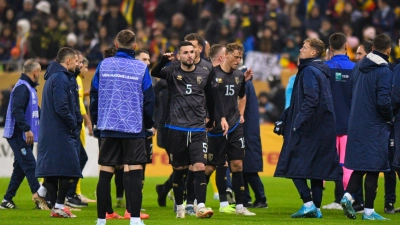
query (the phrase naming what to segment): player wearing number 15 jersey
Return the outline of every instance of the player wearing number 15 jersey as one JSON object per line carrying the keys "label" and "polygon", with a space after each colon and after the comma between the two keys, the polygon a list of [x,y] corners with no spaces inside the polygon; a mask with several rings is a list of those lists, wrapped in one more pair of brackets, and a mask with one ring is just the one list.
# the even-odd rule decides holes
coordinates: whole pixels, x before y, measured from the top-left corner
{"label": "player wearing number 15 jersey", "polygon": [[194,65],[194,48],[192,43],[185,41],[178,46],[178,52],[177,57],[180,62],[180,66],[170,66],[162,69],[173,57],[172,53],[167,53],[152,71],[152,76],[167,80],[169,92],[169,114],[165,126],[169,127],[168,136],[169,141],[167,147],[170,153],[170,159],[174,170],[173,187],[177,209],[177,218],[185,218],[185,210],[183,206],[183,178],[189,165],[193,165],[195,189],[198,204],[196,216],[200,218],[208,218],[213,215],[213,211],[205,207],[206,187],[205,172],[205,166],[207,155],[207,141],[205,129],[206,105],[205,91],[211,91],[211,83],[209,77],[210,71]]}
{"label": "player wearing number 15 jersey", "polygon": [[[226,45],[225,61],[220,65],[213,68],[212,73],[213,78],[212,82],[213,94],[216,89],[219,92],[214,96],[216,102],[223,102],[223,104],[215,104],[216,114],[214,117],[215,121],[224,120],[223,117],[229,123],[229,130],[226,135],[218,124],[208,133],[209,141],[209,146],[207,168],[207,176],[211,175],[216,166],[223,168],[227,158],[230,162],[232,174],[232,184],[236,200],[236,214],[254,217],[255,213],[249,212],[243,205],[244,196],[243,165],[242,167],[245,152],[245,148],[242,124],[244,121],[243,116],[246,103],[245,90],[245,83],[244,74],[238,69],[243,53],[243,48],[242,44],[233,43]],[[228,205],[226,200],[220,199],[220,212],[229,213],[225,210]],[[219,185],[218,189],[220,196],[226,196],[226,188]],[[224,176],[225,171],[218,171],[216,180],[219,180],[219,176]],[[247,76],[252,73],[251,69],[245,72]]]}

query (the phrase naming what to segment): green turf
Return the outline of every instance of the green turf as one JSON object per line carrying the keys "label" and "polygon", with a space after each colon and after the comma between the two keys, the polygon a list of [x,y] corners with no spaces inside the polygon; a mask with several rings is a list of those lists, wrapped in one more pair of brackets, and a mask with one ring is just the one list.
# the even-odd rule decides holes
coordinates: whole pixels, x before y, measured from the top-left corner
{"label": "green turf", "polygon": [[[210,185],[208,191],[208,199],[207,206],[213,208],[215,213],[211,219],[200,220],[193,217],[177,220],[172,209],[172,201],[167,201],[167,207],[162,208],[158,207],[156,200],[155,185],[164,181],[165,178],[147,178],[144,191],[143,207],[151,218],[145,221],[145,225],[162,224],[200,224],[231,225],[238,224],[242,225],[259,224],[357,224],[376,223],[361,220],[361,214],[357,214],[357,220],[349,220],[344,216],[342,211],[336,210],[323,210],[323,219],[291,219],[290,215],[299,209],[301,205],[301,201],[291,180],[276,178],[263,178],[269,205],[269,209],[249,209],[258,215],[250,218],[236,215],[225,215],[218,212],[219,202],[212,199],[212,190]],[[53,225],[63,224],[80,225],[95,225],[95,221],[97,216],[96,209],[96,203],[90,203],[88,207],[79,212],[74,212],[78,218],[68,219],[50,218],[50,211],[31,210],[35,206],[30,200],[31,195],[26,179],[21,186],[14,201],[20,209],[16,210],[0,210],[0,225],[17,224],[42,225],[46,224]],[[390,215],[383,214],[383,178],[380,178],[377,199],[375,203],[377,212],[384,216],[391,219],[391,221],[378,222],[388,224],[400,224],[400,214]],[[82,189],[84,194],[93,199],[97,182],[97,178],[87,178],[83,180]],[[334,186],[333,182],[327,182],[324,194],[323,205],[333,201],[333,192]],[[9,179],[0,178],[0,194],[5,193]],[[110,220],[106,224],[129,224],[128,220]],[[114,209],[122,216],[124,209]],[[113,188],[113,198],[115,192]]]}

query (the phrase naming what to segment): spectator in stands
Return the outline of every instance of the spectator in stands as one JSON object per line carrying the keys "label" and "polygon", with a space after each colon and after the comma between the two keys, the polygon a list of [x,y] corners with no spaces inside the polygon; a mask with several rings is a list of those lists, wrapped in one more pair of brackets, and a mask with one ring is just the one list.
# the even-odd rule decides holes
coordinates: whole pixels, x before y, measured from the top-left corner
{"label": "spectator in stands", "polygon": [[184,36],[189,33],[191,31],[186,22],[186,18],[185,17],[182,13],[178,12],[180,13],[175,13],[172,17],[171,21],[171,25],[169,29],[167,29],[166,34],[166,36],[170,36],[172,33],[176,33],[180,35],[179,38],[179,40],[183,40]]}
{"label": "spectator in stands", "polygon": [[4,70],[3,63],[4,65],[5,61],[7,61],[10,57],[9,51],[7,51],[4,44],[0,43],[0,72]]}
{"label": "spectator in stands", "polygon": [[17,22],[17,29],[16,46],[20,51],[20,59],[25,59],[28,54],[28,39],[30,28],[30,22],[26,19],[22,19]]}
{"label": "spectator in stands", "polygon": [[76,49],[78,41],[78,39],[76,35],[74,34],[76,33],[72,33],[72,32],[68,34],[66,38],[66,44],[68,47],[72,47],[70,48]]}
{"label": "spectator in stands", "polygon": [[121,13],[119,9],[119,2],[116,0],[110,0],[109,5],[109,13],[105,14],[101,24],[107,28],[109,38],[115,38],[119,31],[126,29],[128,25],[126,20]]}
{"label": "spectator in stands", "polygon": [[323,41],[326,46],[330,45],[329,44],[329,38],[334,32],[332,28],[332,25],[329,19],[323,19],[321,23],[321,27],[319,28],[318,33],[319,39]]}
{"label": "spectator in stands", "polygon": [[61,29],[66,30],[70,32],[73,32],[75,28],[75,24],[73,20],[67,7],[65,6],[60,6],[58,9],[57,14],[57,18],[60,22],[59,26],[60,28]]}
{"label": "spectator in stands", "polygon": [[108,37],[108,32],[107,27],[103,26],[101,27],[100,28],[98,34],[98,41],[100,44],[104,44],[103,43],[108,45],[112,45],[113,40],[111,40],[113,39]]}
{"label": "spectator in stands", "polygon": [[81,48],[84,44],[84,37],[87,35],[92,34],[89,29],[89,25],[88,21],[84,19],[80,19],[77,24],[77,28],[75,32],[76,36],[77,34],[78,42],[78,46]]}
{"label": "spectator in stands", "polygon": [[378,29],[378,33],[382,33],[383,32],[388,35],[388,36],[393,38],[394,31],[395,16],[394,12],[390,5],[389,0],[378,0],[378,8],[373,15],[372,20],[372,24]]}
{"label": "spectator in stands", "polygon": [[296,64],[299,53],[300,48],[296,44],[294,38],[294,36],[289,35],[286,40],[286,44],[282,51],[282,52],[286,54],[282,54],[281,56],[286,58],[290,60],[292,62]]}
{"label": "spectator in stands", "polygon": [[101,0],[98,6],[96,3],[96,7],[95,10],[90,13],[89,19],[91,28],[92,26],[97,28],[101,26],[105,15],[109,12],[109,10],[108,6],[109,0]]}
{"label": "spectator in stands", "polygon": [[280,8],[279,1],[277,0],[271,0],[267,3],[267,7],[268,9],[265,14],[264,17],[265,20],[271,19],[275,19],[277,22],[279,28],[285,31],[289,31],[290,27],[288,15],[287,15],[283,12],[281,6]]}
{"label": "spectator in stands", "polygon": [[300,0],[300,1],[297,6],[296,14],[299,20],[301,21],[305,21],[305,19],[310,18],[310,14],[311,14],[315,7],[319,8],[320,13],[321,12],[325,12],[327,8],[327,5],[328,1],[326,0]]}
{"label": "spectator in stands", "polygon": [[58,50],[59,49],[66,44],[66,39],[67,31],[60,28],[59,27],[59,23],[58,19],[54,16],[50,16],[48,20],[47,21],[47,27],[44,32],[44,36],[42,36],[41,40],[41,44],[42,48],[45,53],[45,58],[49,60],[53,59],[56,57]]}
{"label": "spectator in stands", "polygon": [[13,31],[10,25],[5,25],[2,30],[0,36],[0,44],[3,44],[6,51],[9,52],[14,45],[15,41],[15,37],[14,36]]}
{"label": "spectator in stands", "polygon": [[240,3],[236,0],[227,0],[229,1],[225,1],[225,5],[224,12],[222,18],[225,20],[229,20],[231,15],[238,15],[241,7]]}
{"label": "spectator in stands", "polygon": [[41,0],[38,4],[37,3],[35,7],[37,11],[36,16],[37,17],[42,21],[47,21],[51,13],[51,6],[49,2],[47,1]]}
{"label": "spectator in stands", "polygon": [[77,1],[77,4],[75,10],[73,12],[73,17],[74,21],[76,21],[80,19],[84,19],[88,20],[90,16],[91,11],[88,8],[88,3],[85,1]]}
{"label": "spectator in stands", "polygon": [[5,18],[2,22],[3,25],[10,25],[14,30],[16,26],[16,21],[15,14],[14,10],[11,8],[10,8],[6,10],[5,14]]}
{"label": "spectator in stands", "polygon": [[23,11],[18,12],[16,18],[18,20],[22,19],[26,19],[30,21],[31,21],[33,17],[34,17],[36,13],[34,7],[34,0],[24,0],[23,5]]}
{"label": "spectator in stands", "polygon": [[225,45],[229,43],[233,43],[235,41],[233,36],[228,26],[224,24],[223,24],[220,29],[220,31],[218,39],[218,43],[221,44]]}
{"label": "spectator in stands", "polygon": [[323,16],[322,16],[320,7],[318,6],[320,5],[314,5],[311,10],[310,13],[310,15],[306,18],[305,18],[303,26],[304,26],[304,30],[311,30],[315,32],[316,32],[320,29],[322,21]]}
{"label": "spectator in stands", "polygon": [[39,60],[41,64],[46,64],[44,59],[45,53],[42,48],[41,43],[41,39],[43,35],[44,37],[44,31],[42,27],[42,20],[41,22],[39,18],[34,18],[31,23],[31,30],[29,34],[28,41],[28,53],[30,58],[35,58]]}
{"label": "spectator in stands", "polygon": [[261,92],[258,96],[258,101],[260,117],[260,123],[273,122],[275,122],[274,118],[278,117],[280,116],[278,108],[272,103],[271,104],[268,100],[268,93],[264,92]]}
{"label": "spectator in stands", "polygon": [[258,46],[258,50],[265,53],[279,53],[281,47],[279,42],[274,40],[273,38],[272,29],[268,27],[265,27],[262,31],[261,35],[262,35],[259,41]]}
{"label": "spectator in stands", "polygon": [[6,16],[6,12],[10,7],[9,8],[8,4],[6,0],[0,0],[0,21],[3,22],[5,20]]}

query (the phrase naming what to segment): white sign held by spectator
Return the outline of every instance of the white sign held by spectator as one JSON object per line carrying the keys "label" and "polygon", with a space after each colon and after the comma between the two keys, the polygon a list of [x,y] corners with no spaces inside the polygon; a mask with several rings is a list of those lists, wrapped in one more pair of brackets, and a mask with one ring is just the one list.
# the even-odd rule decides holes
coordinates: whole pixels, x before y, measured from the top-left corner
{"label": "white sign held by spectator", "polygon": [[268,77],[272,75],[275,76],[280,76],[282,68],[281,67],[279,63],[279,59],[277,54],[271,54],[254,51],[253,51],[246,53],[245,63],[244,64],[248,67],[246,68],[251,68],[253,71],[253,78],[257,80],[266,81]]}

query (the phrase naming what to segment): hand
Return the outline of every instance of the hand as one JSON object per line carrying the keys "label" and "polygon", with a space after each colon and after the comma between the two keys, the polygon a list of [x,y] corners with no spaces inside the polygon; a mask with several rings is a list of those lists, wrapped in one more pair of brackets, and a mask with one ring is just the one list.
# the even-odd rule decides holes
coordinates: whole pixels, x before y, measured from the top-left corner
{"label": "hand", "polygon": [[283,121],[277,121],[273,124],[275,125],[273,132],[278,135],[282,135],[284,134],[285,122]]}
{"label": "hand", "polygon": [[164,53],[163,56],[167,58],[169,58],[167,59],[171,61],[175,59],[174,53],[170,53],[172,52],[168,53]]}
{"label": "hand", "polygon": [[156,129],[153,127],[150,129],[146,129],[146,136],[149,135],[147,138],[147,139],[151,139],[155,134],[156,133]]}
{"label": "hand", "polygon": [[252,78],[253,76],[253,72],[251,68],[247,70],[244,74],[245,80],[246,82]]}
{"label": "hand", "polygon": [[225,117],[224,116],[221,120],[221,127],[224,132],[223,135],[224,136],[228,133],[229,129],[229,126],[227,122]]}
{"label": "hand", "polygon": [[26,133],[25,131],[26,143],[26,144],[31,145],[33,144],[34,140],[34,136],[32,131],[27,131]]}
{"label": "hand", "polygon": [[156,130],[153,126],[152,130],[153,136],[148,138],[149,139],[156,135],[157,129]]}
{"label": "hand", "polygon": [[93,136],[93,130],[91,126],[88,126],[89,136]]}
{"label": "hand", "polygon": [[244,123],[245,121],[243,116],[241,114],[240,119],[240,123]]}

